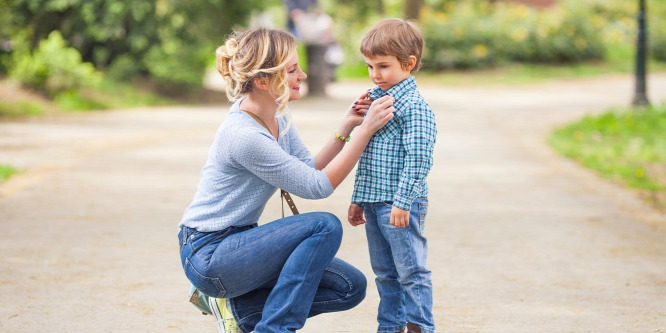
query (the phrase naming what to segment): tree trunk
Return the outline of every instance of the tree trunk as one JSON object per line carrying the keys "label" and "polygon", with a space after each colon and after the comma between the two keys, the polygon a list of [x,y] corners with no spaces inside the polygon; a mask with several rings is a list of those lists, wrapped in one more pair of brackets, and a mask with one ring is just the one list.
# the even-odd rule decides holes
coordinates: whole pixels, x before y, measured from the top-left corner
{"label": "tree trunk", "polygon": [[308,62],[308,76],[307,80],[308,88],[308,96],[326,96],[326,86],[330,79],[329,75],[330,71],[329,66],[326,62],[324,57],[327,46],[318,44],[306,44],[306,50]]}
{"label": "tree trunk", "polygon": [[380,16],[384,16],[385,14],[385,7],[383,1],[384,0],[377,0],[377,9]]}
{"label": "tree trunk", "polygon": [[418,20],[420,16],[420,11],[423,4],[423,0],[405,0],[404,15],[405,19],[409,19]]}

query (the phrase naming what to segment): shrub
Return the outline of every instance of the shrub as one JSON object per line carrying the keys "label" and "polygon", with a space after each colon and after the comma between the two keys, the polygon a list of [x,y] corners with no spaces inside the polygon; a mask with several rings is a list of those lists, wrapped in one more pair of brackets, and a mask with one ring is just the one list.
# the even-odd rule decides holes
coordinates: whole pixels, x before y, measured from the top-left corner
{"label": "shrub", "polygon": [[10,72],[10,76],[18,81],[24,86],[52,95],[76,89],[83,86],[90,86],[99,83],[102,75],[95,70],[92,64],[82,62],[80,53],[75,49],[68,47],[62,36],[57,30],[49,35],[48,39],[40,41],[38,49],[31,53],[24,48],[16,48],[13,53],[13,59],[15,66]]}
{"label": "shrub", "polygon": [[522,5],[513,3],[498,3],[493,6],[466,0],[455,5],[448,5],[449,12],[426,12],[423,18],[422,25],[427,49],[424,55],[424,65],[431,69],[464,68],[481,67],[511,61],[538,63],[570,63],[603,58],[605,50],[602,37],[598,32],[603,21],[590,17],[590,8],[574,2],[566,3],[562,6],[542,11],[538,11]]}

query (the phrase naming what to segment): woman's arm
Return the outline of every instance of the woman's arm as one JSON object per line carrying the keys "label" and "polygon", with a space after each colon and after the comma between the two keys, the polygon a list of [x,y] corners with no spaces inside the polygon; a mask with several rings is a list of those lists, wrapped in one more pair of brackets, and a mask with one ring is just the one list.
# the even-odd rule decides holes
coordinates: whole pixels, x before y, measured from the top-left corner
{"label": "woman's arm", "polygon": [[[347,138],[356,126],[360,125],[363,121],[363,118],[372,101],[365,99],[368,93],[364,93],[351,105],[346,113],[340,126],[335,133]],[[326,167],[331,160],[342,150],[346,142],[343,141],[331,134],[330,138],[315,158],[315,166],[319,171]]]}
{"label": "woman's arm", "polygon": [[334,189],[341,183],[352,170],[368,143],[373,134],[393,118],[395,109],[393,107],[394,99],[387,95],[377,100],[373,101],[362,123],[355,134],[353,139],[346,143],[339,153],[333,158],[323,170],[326,174]]}

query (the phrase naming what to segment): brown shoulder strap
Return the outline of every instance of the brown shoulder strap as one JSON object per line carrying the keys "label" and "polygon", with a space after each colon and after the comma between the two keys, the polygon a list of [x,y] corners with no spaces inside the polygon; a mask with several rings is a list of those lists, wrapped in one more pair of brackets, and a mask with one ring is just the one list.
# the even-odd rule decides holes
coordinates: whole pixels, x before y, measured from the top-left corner
{"label": "brown shoulder strap", "polygon": [[249,115],[256,121],[266,129],[268,129],[267,130],[271,136],[273,135],[268,126],[256,115],[251,112],[243,110],[241,110]]}
{"label": "brown shoulder strap", "polygon": [[[280,189],[281,193],[281,198],[283,198],[287,203],[293,215],[298,215],[299,213],[290,195],[286,190]],[[268,130],[268,132],[272,135],[271,131],[268,127],[259,117],[252,113],[244,110],[240,110],[251,116],[256,121],[261,125]],[[284,209],[283,211],[283,218],[284,216]]]}
{"label": "brown shoulder strap", "polygon": [[281,196],[284,198],[288,205],[293,215],[298,215],[299,213],[294,202],[293,201],[290,195],[287,191],[281,189]]}

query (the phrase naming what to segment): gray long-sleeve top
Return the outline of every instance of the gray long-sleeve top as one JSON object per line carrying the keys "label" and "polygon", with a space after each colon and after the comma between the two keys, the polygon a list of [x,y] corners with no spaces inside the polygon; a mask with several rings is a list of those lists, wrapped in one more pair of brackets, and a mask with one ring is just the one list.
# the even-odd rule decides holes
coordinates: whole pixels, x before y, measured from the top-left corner
{"label": "gray long-sleeve top", "polygon": [[[218,231],[231,226],[241,226],[253,224],[257,222],[268,200],[279,187],[297,196],[308,199],[318,199],[327,197],[333,193],[333,187],[324,171],[316,169],[314,158],[302,141],[293,122],[288,131],[276,141],[265,128],[244,112],[240,111],[239,106],[242,100],[238,100],[232,107],[217,131],[205,165],[202,170],[196,193],[192,202],[185,211],[179,226],[186,226],[204,232]],[[284,117],[278,117],[280,135],[284,131],[287,121]]]}

